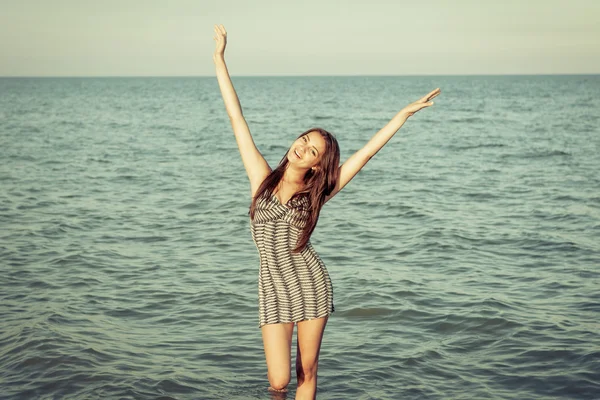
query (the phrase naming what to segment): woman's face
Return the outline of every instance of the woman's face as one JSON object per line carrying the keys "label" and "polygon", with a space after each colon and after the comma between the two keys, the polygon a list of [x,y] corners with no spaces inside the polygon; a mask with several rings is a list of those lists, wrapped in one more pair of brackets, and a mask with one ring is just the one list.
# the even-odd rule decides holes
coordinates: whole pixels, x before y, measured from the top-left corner
{"label": "woman's face", "polygon": [[296,167],[309,169],[317,165],[324,154],[326,149],[326,144],[324,139],[320,133],[316,131],[312,131],[307,134],[300,137],[293,143],[287,155],[288,161]]}

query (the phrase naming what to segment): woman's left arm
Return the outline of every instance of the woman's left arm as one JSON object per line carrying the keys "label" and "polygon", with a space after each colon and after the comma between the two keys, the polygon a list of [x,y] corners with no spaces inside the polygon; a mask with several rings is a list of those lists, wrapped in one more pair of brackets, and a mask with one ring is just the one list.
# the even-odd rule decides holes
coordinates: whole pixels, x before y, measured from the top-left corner
{"label": "woman's left arm", "polygon": [[331,194],[326,197],[326,202],[342,190],[366,164],[395,134],[400,129],[407,119],[418,111],[429,106],[433,105],[432,99],[441,93],[439,87],[422,98],[408,105],[399,112],[383,128],[372,137],[366,145],[355,153],[342,164],[339,168],[339,176],[335,187]]}

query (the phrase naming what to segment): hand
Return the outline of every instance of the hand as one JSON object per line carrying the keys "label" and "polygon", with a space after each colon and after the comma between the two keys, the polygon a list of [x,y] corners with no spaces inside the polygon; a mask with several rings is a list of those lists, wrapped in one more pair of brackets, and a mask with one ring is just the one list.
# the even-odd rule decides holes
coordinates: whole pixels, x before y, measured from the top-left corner
{"label": "hand", "polygon": [[216,47],[215,52],[212,59],[216,60],[217,56],[223,57],[227,41],[227,33],[223,25],[215,25],[214,30],[215,34],[214,39],[216,42]]}
{"label": "hand", "polygon": [[441,93],[439,87],[422,98],[414,102],[403,108],[400,112],[410,117],[411,116],[418,111],[426,107],[428,107],[434,104],[431,100]]}

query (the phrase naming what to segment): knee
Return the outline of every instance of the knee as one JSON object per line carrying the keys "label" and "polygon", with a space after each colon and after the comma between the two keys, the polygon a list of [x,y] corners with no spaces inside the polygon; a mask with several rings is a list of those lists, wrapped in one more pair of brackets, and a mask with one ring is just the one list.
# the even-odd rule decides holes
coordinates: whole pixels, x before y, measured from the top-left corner
{"label": "knee", "polygon": [[296,370],[297,376],[300,380],[305,381],[310,381],[315,379],[317,374],[317,367],[318,367],[316,362],[312,362],[308,363],[296,363]]}
{"label": "knee", "polygon": [[271,388],[275,390],[280,391],[286,389],[286,388],[290,382],[291,377],[290,377],[289,373],[287,374],[283,373],[280,373],[276,374],[269,374],[268,378]]}

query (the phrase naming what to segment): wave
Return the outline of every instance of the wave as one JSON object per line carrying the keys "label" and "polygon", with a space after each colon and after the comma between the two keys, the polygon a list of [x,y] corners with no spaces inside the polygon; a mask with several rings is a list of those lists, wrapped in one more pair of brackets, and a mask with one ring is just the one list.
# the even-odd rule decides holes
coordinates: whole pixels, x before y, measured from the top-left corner
{"label": "wave", "polygon": [[452,150],[456,150],[458,151],[475,149],[482,148],[495,148],[508,147],[504,144],[496,143],[484,144],[486,143],[482,144],[463,146],[449,146],[448,148]]}
{"label": "wave", "polygon": [[570,157],[572,154],[568,152],[559,150],[554,150],[552,151],[547,151],[533,152],[522,154],[503,154],[499,156],[502,158],[512,158],[533,159],[545,158],[558,157],[566,157],[564,156]]}

